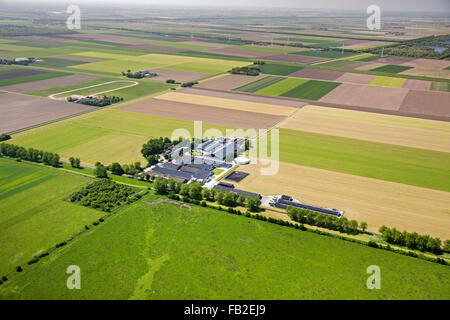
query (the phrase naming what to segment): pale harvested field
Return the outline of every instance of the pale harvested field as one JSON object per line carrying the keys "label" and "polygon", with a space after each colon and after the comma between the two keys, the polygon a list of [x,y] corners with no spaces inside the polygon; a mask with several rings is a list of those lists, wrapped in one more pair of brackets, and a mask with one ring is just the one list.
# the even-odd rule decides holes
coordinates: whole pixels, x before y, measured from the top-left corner
{"label": "pale harvested field", "polygon": [[250,129],[269,128],[281,121],[285,117],[259,113],[206,106],[196,104],[179,102],[151,98],[120,107],[121,110],[143,113],[172,118],[193,121],[202,121],[206,123],[235,128]]}
{"label": "pale harvested field", "polygon": [[231,90],[263,78],[267,76],[265,75],[252,76],[240,75],[230,74],[224,76],[215,78],[201,83],[195,86],[197,87],[211,89],[226,90]]}
{"label": "pale harvested field", "polygon": [[414,68],[399,73],[402,74],[420,76],[425,76],[429,77],[438,78],[450,79],[450,70],[444,70],[446,69],[441,70],[437,69],[421,68]]}
{"label": "pale harvested field", "polygon": [[176,91],[179,92],[204,96],[236,100],[248,102],[254,102],[278,106],[284,106],[298,108],[304,106],[306,103],[296,99],[284,99],[276,97],[272,97],[252,94],[248,93],[234,92],[218,91],[214,90],[200,89],[199,90],[197,86],[193,88],[183,88]]}
{"label": "pale harvested field", "polygon": [[288,75],[291,77],[305,78],[310,79],[323,80],[334,81],[345,73],[339,71],[320,69],[305,68],[300,70],[299,70]]}
{"label": "pale harvested field", "polygon": [[190,72],[178,71],[174,70],[158,69],[151,69],[148,71],[153,72],[158,74],[158,76],[150,78],[151,80],[155,80],[164,81],[171,79],[175,80],[177,82],[182,82],[180,83],[199,80],[208,77],[210,77],[210,75],[206,74]]}
{"label": "pale harvested field", "polygon": [[345,73],[341,76],[336,79],[335,80],[335,81],[345,83],[367,84],[368,84],[376,77],[373,75],[354,73],[346,72],[348,73]]}
{"label": "pale harvested field", "polygon": [[5,93],[1,95],[2,101],[0,105],[0,132],[3,133],[10,132],[53,120],[85,111],[96,108],[94,107],[80,104],[58,101],[40,97],[27,96],[22,94],[10,93]]}
{"label": "pale harvested field", "polygon": [[437,69],[443,69],[449,66],[450,66],[450,61],[446,60],[425,59],[413,59],[415,60],[408,61],[401,64],[401,65],[406,66],[408,66],[416,68]]}
{"label": "pale harvested field", "polygon": [[408,89],[362,85],[344,83],[323,97],[319,101],[324,102],[357,106],[386,110],[398,110],[405,97],[408,92]]}
{"label": "pale harvested field", "polygon": [[404,88],[416,90],[420,90],[427,91],[429,90],[431,85],[431,81],[420,80],[412,79],[407,79],[404,84],[403,87]]}
{"label": "pale harvested field", "polygon": [[429,115],[438,116],[450,117],[450,93],[444,92],[430,91],[426,91],[410,90],[407,95],[400,107],[399,111],[413,112],[414,113]]}
{"label": "pale harvested field", "polygon": [[357,139],[405,146],[446,152],[450,152],[450,122],[421,119],[365,112],[308,105],[299,110],[294,116],[286,120],[281,127],[284,128],[311,132]]}
{"label": "pale harvested field", "polygon": [[202,95],[177,92],[170,92],[154,97],[158,99],[169,101],[187,103],[234,110],[238,110],[266,114],[281,116],[288,116],[298,109],[297,108],[284,106],[280,106],[262,103],[230,99],[206,96]]}
{"label": "pale harvested field", "polygon": [[386,65],[387,64],[379,63],[369,63],[356,68],[354,69],[358,70],[367,71],[376,68]]}
{"label": "pale harvested field", "polygon": [[83,75],[71,75],[50,79],[42,80],[7,86],[2,87],[2,90],[6,91],[22,93],[32,92],[54,88],[73,84],[85,82],[93,80],[98,79],[98,77]]}
{"label": "pale harvested field", "polygon": [[357,176],[285,163],[280,163],[279,173],[275,175],[260,175],[259,165],[240,166],[238,170],[250,173],[251,174],[235,187],[268,195],[275,194],[285,194],[290,195],[308,204],[344,210],[346,218],[368,222],[368,231],[377,232],[380,226],[384,225],[422,234],[428,234],[443,239],[450,239],[450,193]]}
{"label": "pale harvested field", "polygon": [[[346,46],[344,47],[347,49],[353,49],[367,47],[376,46],[376,47],[388,44],[390,44],[389,42],[375,41],[364,41],[359,43]],[[341,43],[340,44],[341,46]]]}

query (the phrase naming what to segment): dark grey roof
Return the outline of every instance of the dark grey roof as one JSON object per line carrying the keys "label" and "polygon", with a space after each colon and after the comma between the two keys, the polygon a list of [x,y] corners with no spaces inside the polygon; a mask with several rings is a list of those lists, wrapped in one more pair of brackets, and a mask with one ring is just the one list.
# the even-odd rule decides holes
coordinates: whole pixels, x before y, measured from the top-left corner
{"label": "dark grey roof", "polygon": [[190,180],[192,176],[192,174],[185,172],[180,171],[157,166],[151,171],[153,172],[168,176],[171,176]]}
{"label": "dark grey roof", "polygon": [[167,163],[163,163],[162,166],[164,168],[170,169],[177,170],[180,168],[180,165],[169,162],[165,162]]}
{"label": "dark grey roof", "polygon": [[213,187],[213,189],[220,190],[226,192],[234,193],[240,195],[242,195],[246,197],[258,198],[261,199],[261,195],[259,194],[237,189],[226,187],[219,185],[217,185]]}
{"label": "dark grey roof", "polygon": [[290,206],[304,209],[330,215],[337,217],[339,217],[342,215],[338,210],[334,209],[329,209],[313,206],[291,201],[280,199],[279,199],[276,204],[277,207],[282,208],[282,207],[287,208],[287,206]]}

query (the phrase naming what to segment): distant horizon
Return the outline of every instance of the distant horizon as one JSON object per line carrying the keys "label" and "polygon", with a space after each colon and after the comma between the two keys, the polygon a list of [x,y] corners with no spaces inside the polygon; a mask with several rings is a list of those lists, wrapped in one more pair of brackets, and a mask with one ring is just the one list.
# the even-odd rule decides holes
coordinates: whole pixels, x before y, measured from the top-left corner
{"label": "distant horizon", "polygon": [[385,12],[396,13],[415,13],[434,14],[438,13],[450,18],[450,3],[446,0],[436,0],[425,3],[420,0],[399,0],[394,2],[387,0],[342,0],[338,2],[331,0],[297,1],[299,0],[280,0],[275,3],[271,0],[248,0],[244,3],[237,0],[228,0],[226,4],[222,1],[218,2],[214,2],[210,0],[192,0],[188,1],[176,0],[135,0],[127,1],[125,5],[123,1],[113,0],[78,0],[74,1],[68,0],[0,0],[0,5],[16,6],[23,3],[28,4],[47,6],[52,5],[65,6],[71,4],[85,5],[91,7],[99,6],[107,4],[113,7],[134,6],[148,8],[170,9],[176,7],[184,9],[212,8],[219,9],[252,9],[256,8],[265,9],[278,9],[280,10],[289,9],[315,11],[321,11],[328,10],[338,12],[357,12],[364,11],[368,6],[373,4],[380,6],[381,10]]}

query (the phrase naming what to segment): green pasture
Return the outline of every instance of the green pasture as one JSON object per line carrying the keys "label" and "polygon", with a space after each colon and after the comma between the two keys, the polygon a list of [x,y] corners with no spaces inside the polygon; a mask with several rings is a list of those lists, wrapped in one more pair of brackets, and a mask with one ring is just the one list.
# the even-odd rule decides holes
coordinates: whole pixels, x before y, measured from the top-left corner
{"label": "green pasture", "polygon": [[[101,224],[81,235],[77,240],[17,274],[0,287],[0,299],[130,299],[134,300],[167,299],[301,299],[446,299],[450,294],[449,267],[395,253],[316,234],[197,206],[191,210],[168,204],[148,204],[143,201],[138,201],[108,218]],[[382,290],[367,290],[367,267],[375,263],[382,271]],[[81,290],[68,290],[66,286],[67,277],[66,268],[74,263],[81,268]],[[144,201],[154,201],[156,196],[145,196]]]}
{"label": "green pasture", "polygon": [[[313,100],[317,100],[321,98],[340,85],[340,83],[336,82],[331,82],[315,80],[309,80],[290,90],[280,94],[282,96],[294,98]],[[304,79],[298,79],[301,80],[306,80]]]}
{"label": "green pasture", "polygon": [[430,90],[436,91],[449,92],[450,92],[450,83],[448,82],[442,82],[434,81],[431,83]]}
{"label": "green pasture", "polygon": [[278,96],[282,95],[287,92],[309,81],[309,80],[305,79],[291,78],[285,78],[285,79],[255,92],[254,93],[256,94],[272,96]]}
{"label": "green pasture", "polygon": [[399,73],[413,68],[411,67],[395,65],[385,65],[383,66],[372,69],[369,70],[372,71],[389,73]]}
{"label": "green pasture", "polygon": [[309,51],[304,51],[294,52],[294,54],[299,55],[328,58],[339,58],[350,57],[356,55],[357,53],[345,51],[344,52],[340,51],[336,51],[328,50],[329,51],[319,50],[321,51],[316,50],[312,51],[308,50]]}
{"label": "green pasture", "polygon": [[60,72],[54,71],[56,72],[52,72],[36,74],[28,76],[17,77],[13,78],[5,79],[0,80],[0,87],[30,82],[55,78],[64,76],[71,75],[70,73]]}
{"label": "green pasture", "polygon": [[0,157],[0,275],[2,276],[14,270],[17,265],[25,265],[33,256],[44,252],[58,243],[66,239],[97,219],[103,213],[80,206],[76,206],[64,201],[67,196],[89,182],[89,178],[41,165],[18,162]]}

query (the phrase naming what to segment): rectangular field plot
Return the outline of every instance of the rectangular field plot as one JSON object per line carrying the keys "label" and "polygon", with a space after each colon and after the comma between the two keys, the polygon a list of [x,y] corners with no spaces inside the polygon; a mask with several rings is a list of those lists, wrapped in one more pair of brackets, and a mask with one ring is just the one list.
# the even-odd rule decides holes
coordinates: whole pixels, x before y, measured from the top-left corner
{"label": "rectangular field plot", "polygon": [[56,78],[44,80],[41,80],[30,82],[2,87],[2,89],[8,91],[12,92],[27,93],[35,91],[39,91],[51,89],[63,85],[68,85],[87,82],[87,81],[91,81],[98,78],[92,76],[82,75],[67,75],[69,76],[64,76]]}
{"label": "rectangular field plot", "polygon": [[285,78],[285,79],[255,92],[254,93],[256,94],[272,96],[280,96],[289,91],[309,81],[309,80],[305,79],[287,78]]}
{"label": "rectangular field plot", "polygon": [[255,92],[283,80],[285,78],[274,76],[268,76],[266,77],[258,80],[247,84],[243,86],[234,89],[234,90],[242,92]]}
{"label": "rectangular field plot", "polygon": [[372,71],[389,73],[399,73],[413,68],[411,67],[395,65],[386,65],[384,66],[379,67],[369,70]]}
{"label": "rectangular field plot", "polygon": [[[0,87],[12,85],[25,83],[30,82],[55,78],[71,75],[70,73],[62,72],[50,72],[46,71],[41,73],[41,70],[33,70],[29,69],[26,73],[21,73],[21,74],[11,78],[7,77],[0,80]],[[31,71],[40,71],[35,73]],[[9,75],[11,74],[6,74]]]}
{"label": "rectangular field plot", "polygon": [[401,78],[397,78],[381,76],[377,76],[369,83],[372,85],[401,88],[406,83],[404,82],[408,79]]}
{"label": "rectangular field plot", "polygon": [[293,65],[289,65],[272,63],[266,63],[266,64],[258,66],[263,73],[267,74],[285,76],[302,69],[302,67]]}
{"label": "rectangular field plot", "polygon": [[71,204],[65,200],[71,193],[76,191],[89,182],[90,178],[39,165],[18,162],[1,158],[0,163],[0,227],[2,231],[0,235],[0,274],[5,274],[15,270],[16,265],[24,265],[36,255],[42,253],[76,233],[103,215],[98,211],[81,206]]}
{"label": "rectangular field plot", "polygon": [[443,82],[433,81],[431,84],[430,90],[437,91],[446,92],[450,92],[450,82]]}
{"label": "rectangular field plot", "polygon": [[94,109],[94,107],[85,105],[52,100],[39,97],[26,96],[22,94],[6,93],[2,95],[2,103],[0,106],[0,111],[2,115],[0,119],[0,132],[4,133],[18,130],[61,118],[71,115]]}
{"label": "rectangular field plot", "polygon": [[[373,142],[287,129],[280,129],[280,160],[286,162],[372,178],[450,192],[450,172],[448,168],[450,164],[449,153]],[[308,152],[299,152],[299,150],[308,150]]]}
{"label": "rectangular field plot", "polygon": [[350,57],[356,55],[357,53],[345,51],[346,52],[338,51],[332,51],[330,50],[326,51],[320,50],[322,51],[305,51],[295,52],[294,54],[317,57],[330,58],[339,58]]}
{"label": "rectangular field plot", "polygon": [[314,80],[310,80],[280,95],[282,96],[294,98],[313,100],[317,100],[321,98],[336,88],[340,85],[340,83],[334,82],[330,82]]}
{"label": "rectangular field plot", "polygon": [[308,105],[299,110],[295,115],[283,123],[283,128],[312,132],[357,139],[426,149],[450,153],[450,123],[448,122],[389,115],[357,111],[323,107]]}
{"label": "rectangular field plot", "polygon": [[222,90],[230,90],[241,87],[245,86],[247,84],[254,82],[267,76],[264,75],[254,76],[241,75],[233,74],[227,74],[227,75],[215,77],[215,78],[202,82],[194,87],[200,88],[204,88]]}
{"label": "rectangular field plot", "polygon": [[[258,220],[218,212],[212,209],[195,206],[190,210],[165,203],[149,204],[143,201],[138,201],[105,221],[101,227],[94,228],[79,237],[71,246],[28,268],[1,286],[0,299],[101,299],[106,296],[113,299],[151,300],[168,299],[232,299],[237,296],[243,299],[342,299],[350,297],[358,299],[445,299],[448,295],[447,267],[442,265],[350,242],[284,227]],[[383,290],[369,290],[364,286],[367,276],[365,272],[368,261],[376,261],[383,271]],[[68,290],[65,284],[68,276],[65,271],[75,261],[81,261],[83,290]],[[361,274],[361,281],[352,281],[356,274]],[[339,277],[329,270],[340,269]],[[153,197],[147,196],[144,201],[156,201]],[[291,252],[287,255],[280,259],[281,252]],[[124,275],[120,277],[111,277],[112,273]],[[217,277],[228,281],[216,281]],[[334,290],[323,290],[324,286]],[[186,258],[187,251],[192,258]]]}

